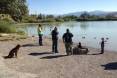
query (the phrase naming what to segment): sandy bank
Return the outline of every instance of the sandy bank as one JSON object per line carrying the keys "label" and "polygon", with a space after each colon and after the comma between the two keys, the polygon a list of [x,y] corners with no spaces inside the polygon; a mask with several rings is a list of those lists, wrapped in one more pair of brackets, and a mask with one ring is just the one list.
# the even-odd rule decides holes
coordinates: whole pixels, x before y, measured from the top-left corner
{"label": "sandy bank", "polygon": [[[24,46],[20,48],[19,55],[18,59],[15,58],[11,59],[3,60],[7,68],[11,69],[18,72],[18,74],[20,74],[19,72],[23,73],[30,73],[35,75],[33,76],[39,76],[36,78],[116,78],[117,76],[117,53],[113,52],[104,52],[106,53],[102,55],[98,54],[100,53],[100,50],[92,48],[89,48],[90,51],[88,55],[85,55],[65,56],[66,53],[65,52],[64,44],[60,41],[59,42],[59,53],[57,54],[52,54],[51,49],[51,39],[45,38],[44,41],[44,46],[38,46],[38,40],[37,38],[31,39],[33,38],[29,38],[25,39],[12,41],[0,42],[0,51],[1,57],[7,55],[10,49],[12,49],[17,43],[24,45]],[[12,78],[18,78],[14,76],[13,76]],[[2,69],[6,71],[8,69]],[[24,78],[26,77],[21,77]],[[4,73],[3,71],[2,73]],[[6,73],[5,75],[7,75]],[[113,68],[114,67],[116,68]]]}

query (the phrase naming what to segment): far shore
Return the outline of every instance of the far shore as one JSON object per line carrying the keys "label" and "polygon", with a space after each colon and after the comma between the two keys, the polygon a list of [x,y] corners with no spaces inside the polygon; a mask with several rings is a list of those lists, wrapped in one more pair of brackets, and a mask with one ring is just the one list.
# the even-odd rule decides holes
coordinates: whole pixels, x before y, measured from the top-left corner
{"label": "far shore", "polygon": [[[46,24],[44,25],[51,24],[55,24],[64,23],[62,22],[45,22],[33,23],[26,23],[20,22],[22,23],[16,23],[16,25],[22,25],[35,24],[33,25],[44,24],[42,25]],[[79,20],[77,21],[63,21],[66,22],[91,22],[100,21],[104,22],[102,21],[117,21],[117,20]]]}
{"label": "far shore", "polygon": [[40,24],[44,25],[53,24],[51,25],[55,24],[59,24],[63,22],[46,22],[44,23],[18,23],[14,24],[19,26],[20,24],[21,26],[28,25],[33,24],[31,25],[36,25]]}

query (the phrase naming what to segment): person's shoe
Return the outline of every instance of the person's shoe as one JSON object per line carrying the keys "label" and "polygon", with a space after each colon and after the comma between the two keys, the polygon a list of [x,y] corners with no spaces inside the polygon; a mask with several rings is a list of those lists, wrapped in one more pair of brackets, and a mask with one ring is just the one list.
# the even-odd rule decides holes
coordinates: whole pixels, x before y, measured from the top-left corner
{"label": "person's shoe", "polygon": [[55,53],[60,53],[57,51],[55,51]]}
{"label": "person's shoe", "polygon": [[40,46],[43,46],[43,44],[40,44]]}
{"label": "person's shoe", "polygon": [[101,53],[99,54],[103,54],[105,53]]}

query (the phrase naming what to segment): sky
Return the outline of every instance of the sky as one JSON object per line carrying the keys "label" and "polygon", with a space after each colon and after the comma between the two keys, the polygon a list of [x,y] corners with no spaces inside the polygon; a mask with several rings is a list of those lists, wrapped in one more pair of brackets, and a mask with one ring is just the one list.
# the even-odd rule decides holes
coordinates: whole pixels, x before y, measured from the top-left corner
{"label": "sky", "polygon": [[27,4],[29,8],[29,14],[40,14],[38,13],[47,14],[56,14],[54,15],[64,14],[76,12],[83,11],[93,11],[97,10],[106,11],[117,11],[117,0],[27,0]]}

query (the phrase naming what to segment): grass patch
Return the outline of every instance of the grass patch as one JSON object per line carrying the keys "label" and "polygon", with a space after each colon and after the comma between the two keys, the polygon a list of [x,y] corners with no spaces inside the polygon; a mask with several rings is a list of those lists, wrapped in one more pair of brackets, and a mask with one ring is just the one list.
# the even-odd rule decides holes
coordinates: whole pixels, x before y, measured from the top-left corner
{"label": "grass patch", "polygon": [[16,28],[13,24],[7,23],[9,22],[0,21],[0,33],[16,33],[17,31],[16,32]]}

